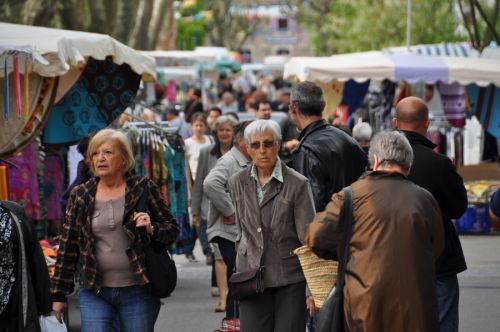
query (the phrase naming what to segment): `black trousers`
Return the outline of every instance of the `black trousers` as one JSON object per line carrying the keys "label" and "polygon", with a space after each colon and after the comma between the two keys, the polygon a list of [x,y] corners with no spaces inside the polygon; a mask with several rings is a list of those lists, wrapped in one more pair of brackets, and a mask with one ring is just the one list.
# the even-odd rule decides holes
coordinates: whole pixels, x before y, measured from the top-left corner
{"label": "black trousers", "polygon": [[266,288],[264,293],[252,295],[240,301],[240,324],[241,332],[304,332],[306,328],[306,300],[305,296],[306,282],[301,282],[281,287]]}
{"label": "black trousers", "polygon": [[226,239],[219,237],[215,237],[212,241],[218,244],[220,252],[227,267],[227,273],[228,291],[226,305],[226,318],[235,318],[239,317],[239,311],[237,307],[237,303],[234,299],[231,286],[229,280],[232,275],[234,271],[236,256],[235,243]]}

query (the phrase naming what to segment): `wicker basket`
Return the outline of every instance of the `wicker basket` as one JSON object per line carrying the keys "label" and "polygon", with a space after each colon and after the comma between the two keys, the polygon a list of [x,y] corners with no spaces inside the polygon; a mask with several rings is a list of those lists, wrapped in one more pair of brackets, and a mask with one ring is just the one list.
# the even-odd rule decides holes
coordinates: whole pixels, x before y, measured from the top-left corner
{"label": "wicker basket", "polygon": [[320,308],[323,304],[332,287],[333,287],[337,277],[337,268],[338,264],[337,261],[323,259],[318,257],[308,246],[303,246],[296,249],[294,252],[298,257],[309,288],[314,299],[316,307]]}

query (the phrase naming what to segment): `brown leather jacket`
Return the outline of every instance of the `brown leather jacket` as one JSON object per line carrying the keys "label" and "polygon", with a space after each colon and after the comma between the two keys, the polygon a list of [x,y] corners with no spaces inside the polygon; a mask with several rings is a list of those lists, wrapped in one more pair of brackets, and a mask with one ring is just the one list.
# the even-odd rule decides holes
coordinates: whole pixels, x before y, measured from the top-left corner
{"label": "brown leather jacket", "polygon": [[[406,179],[402,174],[376,171],[367,173],[359,180],[352,184],[353,198],[353,232],[350,244],[344,291],[344,307],[347,329],[351,331],[389,332],[394,331],[438,331],[438,311],[436,290],[435,263],[444,246],[443,226],[440,210],[435,200],[429,192]],[[308,230],[306,242],[320,257],[336,259],[342,246],[342,228],[338,222],[344,198],[343,191],[333,196],[325,211],[318,214]]]}

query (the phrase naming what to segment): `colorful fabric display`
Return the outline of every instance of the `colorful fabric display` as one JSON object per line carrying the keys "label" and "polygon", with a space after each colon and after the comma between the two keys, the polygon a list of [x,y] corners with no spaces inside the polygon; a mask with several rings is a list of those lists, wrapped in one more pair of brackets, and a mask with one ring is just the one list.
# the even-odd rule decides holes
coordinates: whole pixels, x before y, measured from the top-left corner
{"label": "colorful fabric display", "polygon": [[476,116],[483,125],[483,126],[489,133],[497,138],[500,138],[500,112],[494,110],[500,109],[500,89],[494,85],[491,84],[486,87],[480,87],[474,84],[470,84],[466,88],[469,99],[471,109],[471,113],[476,115]]}
{"label": "colorful fabric display", "polygon": [[465,125],[466,111],[465,92],[465,88],[461,85],[457,83],[449,84],[445,84],[441,83],[439,86],[439,91],[441,95],[442,105],[444,112],[449,123],[454,127],[459,128],[463,128]]}

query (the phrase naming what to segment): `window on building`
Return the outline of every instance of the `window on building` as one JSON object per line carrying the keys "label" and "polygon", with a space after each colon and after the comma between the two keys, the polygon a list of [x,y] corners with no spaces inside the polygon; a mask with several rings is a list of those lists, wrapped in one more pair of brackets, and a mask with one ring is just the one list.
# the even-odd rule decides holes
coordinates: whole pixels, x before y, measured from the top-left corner
{"label": "window on building", "polygon": [[288,29],[288,19],[286,18],[279,18],[278,21],[278,27],[279,31],[287,31]]}
{"label": "window on building", "polygon": [[290,53],[289,49],[281,48],[277,50],[276,53],[278,55],[290,55]]}

